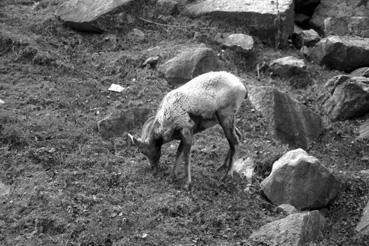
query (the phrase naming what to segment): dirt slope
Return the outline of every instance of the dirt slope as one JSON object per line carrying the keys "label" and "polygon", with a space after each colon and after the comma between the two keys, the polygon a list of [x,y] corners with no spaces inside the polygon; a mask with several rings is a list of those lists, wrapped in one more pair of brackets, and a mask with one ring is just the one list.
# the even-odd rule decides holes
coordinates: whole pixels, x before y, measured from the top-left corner
{"label": "dirt slope", "polygon": [[[226,154],[227,144],[218,126],[197,136],[193,151],[193,189],[191,193],[183,190],[181,177],[175,182],[168,178],[177,143],[173,142],[165,146],[161,163],[161,172],[156,176],[152,174],[144,157],[123,137],[107,140],[101,138],[95,128],[96,122],[114,110],[139,105],[157,106],[163,95],[171,89],[155,70],[139,66],[150,55],[160,54],[163,60],[175,53],[181,45],[204,42],[219,52],[221,51],[212,41],[213,35],[222,28],[206,29],[210,23],[189,20],[182,17],[168,18],[164,22],[173,26],[156,25],[137,19],[134,25],[145,33],[146,39],[140,40],[124,31],[117,30],[102,34],[78,33],[64,26],[55,19],[53,14],[60,1],[3,0],[0,4],[0,98],[6,102],[0,106],[0,181],[10,188],[10,194],[0,197],[0,245],[248,245],[247,239],[251,232],[267,222],[284,217],[260,195],[259,183],[267,174],[273,161],[289,149],[274,140],[267,133],[265,123],[259,114],[254,111],[248,101],[244,103],[238,116],[238,125],[243,132],[242,155],[253,157],[258,164],[258,172],[250,193],[243,192],[246,182],[237,178],[221,184],[218,180],[223,173],[214,171]],[[354,229],[369,198],[369,179],[360,170],[369,169],[368,141],[355,141],[358,126],[364,119],[354,121],[331,123],[319,142],[310,147],[309,153],[317,157],[335,172],[345,184],[341,196],[330,206],[322,211],[330,222],[323,241],[320,245],[369,245],[369,239],[355,236]],[[266,75],[256,81],[255,63],[289,54],[297,54],[294,50],[275,51],[260,44],[257,56],[248,59],[228,51],[221,55],[227,69],[258,85],[272,84],[283,90],[288,90],[300,101],[319,113],[319,93],[327,78],[339,73],[309,64],[315,85],[303,90],[292,90],[285,81],[273,80]],[[112,82],[128,88],[122,93],[109,92],[108,88]],[[142,13],[144,19],[150,17],[148,6]]]}

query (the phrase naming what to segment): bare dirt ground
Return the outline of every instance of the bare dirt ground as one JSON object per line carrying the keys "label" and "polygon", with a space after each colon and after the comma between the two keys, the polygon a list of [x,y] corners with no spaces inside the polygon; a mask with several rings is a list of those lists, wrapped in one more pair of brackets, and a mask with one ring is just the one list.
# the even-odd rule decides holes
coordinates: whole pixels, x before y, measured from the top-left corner
{"label": "bare dirt ground", "polygon": [[[103,139],[96,131],[96,122],[114,110],[143,105],[155,108],[164,94],[171,89],[155,69],[141,68],[140,63],[153,54],[160,54],[163,60],[175,53],[179,45],[204,42],[220,52],[219,48],[210,40],[218,29],[205,30],[209,23],[189,20],[181,16],[165,19],[167,24],[182,25],[182,28],[155,25],[138,20],[133,24],[145,33],[145,40],[140,40],[121,29],[102,34],[79,33],[64,26],[56,20],[53,13],[60,1],[2,0],[0,4],[0,98],[6,102],[0,106],[0,181],[10,188],[10,194],[0,197],[0,245],[249,245],[247,239],[251,232],[266,223],[285,216],[276,212],[276,207],[265,200],[260,192],[259,183],[267,175],[274,160],[290,149],[272,139],[260,114],[254,111],[246,99],[238,115],[238,126],[243,131],[242,155],[252,157],[258,165],[257,174],[250,192],[244,192],[246,182],[236,177],[223,183],[218,182],[223,173],[214,171],[223,159],[228,146],[219,127],[212,128],[197,136],[192,152],[193,164],[193,190],[189,192],[183,190],[181,177],[174,183],[169,177],[177,143],[173,142],[165,146],[161,163],[161,172],[157,175],[152,174],[144,157],[122,136],[112,140]],[[339,198],[322,212],[330,222],[320,245],[369,245],[369,238],[356,236],[354,229],[369,198],[369,176],[359,172],[369,168],[369,149],[367,140],[355,141],[358,126],[364,119],[353,121],[330,123],[319,142],[309,147],[308,152],[320,159],[322,163],[333,170],[344,184]],[[274,80],[265,75],[256,84],[271,84],[283,90],[288,90],[299,100],[317,112],[322,112],[318,98],[325,80],[339,73],[312,65],[308,66],[315,84],[305,89],[291,89],[284,80]],[[245,78],[255,78],[255,63],[298,52],[291,50],[273,50],[260,44],[256,57],[246,58],[231,52],[225,53],[222,58],[227,69]],[[128,88],[121,93],[107,91],[112,82]],[[113,33],[118,41],[113,43],[110,38]],[[139,133],[140,125],[133,132]],[[183,25],[193,25],[189,29]]]}

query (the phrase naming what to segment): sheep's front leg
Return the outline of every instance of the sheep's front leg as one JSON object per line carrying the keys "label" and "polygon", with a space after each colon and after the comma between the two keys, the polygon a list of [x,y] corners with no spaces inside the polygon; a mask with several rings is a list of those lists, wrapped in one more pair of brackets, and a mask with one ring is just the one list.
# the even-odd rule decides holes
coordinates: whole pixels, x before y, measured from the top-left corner
{"label": "sheep's front leg", "polygon": [[183,153],[183,149],[184,143],[183,145],[183,140],[181,140],[176,153],[176,159],[173,167],[172,170],[171,176],[172,180],[175,180],[176,176],[176,168],[181,160],[181,158]]}
{"label": "sheep's front leg", "polygon": [[183,155],[185,168],[186,182],[184,187],[186,190],[190,190],[191,188],[191,166],[190,153],[193,140],[193,134],[191,130],[187,128],[186,128],[181,131],[182,135],[183,149]]}

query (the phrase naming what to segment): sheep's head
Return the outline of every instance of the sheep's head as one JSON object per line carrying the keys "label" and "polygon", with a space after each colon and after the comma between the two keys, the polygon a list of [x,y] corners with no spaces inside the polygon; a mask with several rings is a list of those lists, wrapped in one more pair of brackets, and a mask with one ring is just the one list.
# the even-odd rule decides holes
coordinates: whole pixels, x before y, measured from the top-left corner
{"label": "sheep's head", "polygon": [[152,168],[156,168],[158,165],[161,155],[161,150],[162,142],[157,140],[151,139],[147,141],[143,141],[141,138],[137,138],[133,136],[130,134],[128,134],[133,144],[134,144],[138,147],[139,151],[145,155],[148,159]]}

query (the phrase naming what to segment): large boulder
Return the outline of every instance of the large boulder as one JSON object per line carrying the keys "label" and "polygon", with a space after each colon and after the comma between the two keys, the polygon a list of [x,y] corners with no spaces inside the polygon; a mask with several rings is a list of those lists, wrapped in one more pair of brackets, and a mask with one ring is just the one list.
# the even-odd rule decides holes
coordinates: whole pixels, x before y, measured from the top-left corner
{"label": "large boulder", "polygon": [[359,233],[365,235],[369,235],[369,201],[363,211],[363,214],[358,225],[357,224],[356,231]]}
{"label": "large boulder", "polygon": [[322,239],[323,231],[326,225],[326,219],[321,215],[319,211],[315,210],[310,212],[296,213],[290,215],[285,218],[275,221],[269,223],[263,226],[257,231],[252,233],[250,240],[261,245],[271,245],[275,246],[279,245],[288,246],[301,246],[310,245],[310,243],[316,242]]}
{"label": "large boulder", "polygon": [[192,47],[184,50],[177,55],[160,66],[159,70],[169,84],[173,85],[177,85],[182,84],[187,82],[193,78],[201,74],[212,71],[220,70],[220,63],[215,53],[212,49],[202,45],[196,47]]}
{"label": "large boulder", "polygon": [[272,87],[266,86],[261,87],[254,87],[250,88],[248,96],[250,101],[256,109],[262,113],[268,123],[268,126],[274,137],[280,140],[281,142],[289,144],[295,147],[307,147],[309,143],[317,139],[323,130],[323,125],[320,116],[309,109],[305,105],[301,104],[294,100],[287,94],[280,91]]}
{"label": "large boulder", "polygon": [[302,149],[297,149],[288,152],[273,164],[272,171],[268,177],[262,181],[261,186],[262,189],[267,198],[273,203],[278,205],[286,203],[293,205],[300,210],[315,209],[324,207],[336,197],[340,188],[340,184],[332,173],[320,163],[318,159],[309,155]]}
{"label": "large boulder", "polygon": [[236,27],[242,27],[249,30],[250,34],[258,37],[262,40],[270,44],[280,43],[282,45],[287,45],[289,36],[293,31],[294,19],[293,0],[281,0],[277,1],[263,0],[253,1],[255,0],[235,0],[231,1],[227,0],[203,0],[188,4],[185,8],[184,13],[185,14],[192,17],[207,16],[218,21],[222,21],[228,25]]}
{"label": "large boulder", "polygon": [[367,27],[368,27],[369,23],[369,17],[361,16],[351,16],[349,17],[338,17],[340,18],[333,17],[329,17],[324,20],[324,31],[325,35],[337,35],[341,36],[348,35],[352,35],[369,38],[369,31]]}
{"label": "large boulder", "polygon": [[[56,11],[56,16],[61,20],[67,25],[77,30],[83,31],[94,32],[102,32],[106,27],[106,21],[105,17],[110,14],[114,12],[120,12],[121,8],[125,8],[136,0],[116,0],[112,1],[96,0],[68,0],[63,3]],[[112,25],[111,21],[107,21]]]}
{"label": "large boulder", "polygon": [[108,116],[101,120],[97,124],[97,128],[102,137],[107,138],[119,137],[128,132],[142,125],[148,117],[148,116],[152,111],[152,109],[147,107],[132,107],[132,108],[121,110],[122,111],[112,113]]}
{"label": "large boulder", "polygon": [[315,10],[311,20],[311,23],[321,31],[324,31],[324,20],[329,17],[339,18],[343,17],[362,16],[369,16],[369,7],[366,0],[349,0],[351,1],[343,0],[321,0],[320,3]]}
{"label": "large boulder", "polygon": [[331,78],[333,79],[328,80],[325,86],[330,93],[330,95],[323,105],[324,109],[329,115],[332,120],[345,120],[361,116],[364,114],[369,112],[369,78],[365,77],[352,77],[345,75],[341,75]]}
{"label": "large boulder", "polygon": [[349,36],[330,36],[323,39],[318,42],[311,51],[309,58],[315,62],[321,65],[325,65],[330,68],[350,72],[355,69],[366,66],[369,66],[369,38],[364,38]]}

